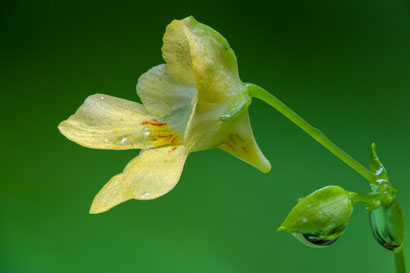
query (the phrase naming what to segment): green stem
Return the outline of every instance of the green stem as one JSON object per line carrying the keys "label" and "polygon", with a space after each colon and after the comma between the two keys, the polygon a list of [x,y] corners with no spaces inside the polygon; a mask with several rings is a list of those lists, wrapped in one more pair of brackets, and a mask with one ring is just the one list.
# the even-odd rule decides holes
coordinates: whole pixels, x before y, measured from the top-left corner
{"label": "green stem", "polygon": [[403,250],[402,246],[400,249],[394,252],[395,263],[396,267],[396,273],[406,273],[405,263]]}
{"label": "green stem", "polygon": [[384,193],[368,194],[362,194],[355,192],[349,192],[349,199],[354,203],[358,202],[370,204],[376,202],[381,204],[381,202],[385,197],[384,198]]}
{"label": "green stem", "polygon": [[369,204],[369,208],[368,206],[367,209],[372,210],[376,209],[382,205],[389,206],[393,201],[395,197],[396,193],[396,191],[392,192],[389,184],[382,184],[384,185],[380,186],[379,191],[375,192],[371,192],[370,194],[363,194],[355,192],[349,192],[349,198],[353,203],[360,202]]}
{"label": "green stem", "polygon": [[264,89],[256,85],[252,84],[247,84],[248,90],[251,97],[259,98],[273,107],[302,129],[336,156],[344,162],[369,181],[374,181],[374,176],[371,171],[366,168],[341,149],[328,138],[319,130],[311,125],[296,113],[274,96],[270,93]]}

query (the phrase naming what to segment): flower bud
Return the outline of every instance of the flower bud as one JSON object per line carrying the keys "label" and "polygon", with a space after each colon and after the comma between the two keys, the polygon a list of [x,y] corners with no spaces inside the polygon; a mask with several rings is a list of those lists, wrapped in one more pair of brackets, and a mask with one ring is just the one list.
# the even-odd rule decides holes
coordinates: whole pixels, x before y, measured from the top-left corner
{"label": "flower bud", "polygon": [[391,186],[387,172],[382,163],[377,156],[375,143],[373,143],[371,147],[370,164],[370,169],[374,174],[375,180],[370,182],[370,189],[373,194],[385,192],[389,198],[379,207],[374,209],[370,209],[369,213],[371,226],[373,235],[380,245],[387,249],[394,251],[401,248],[404,240],[404,223],[399,203],[395,195],[396,195],[397,189],[392,188]]}
{"label": "flower bud", "polygon": [[350,218],[353,208],[353,204],[349,197],[349,193],[339,186],[327,186],[316,191],[305,197],[298,200],[298,204],[293,208],[283,223],[278,229],[278,231],[284,230],[289,232],[294,235],[297,239],[309,246],[316,247],[324,247],[333,243],[344,233]]}

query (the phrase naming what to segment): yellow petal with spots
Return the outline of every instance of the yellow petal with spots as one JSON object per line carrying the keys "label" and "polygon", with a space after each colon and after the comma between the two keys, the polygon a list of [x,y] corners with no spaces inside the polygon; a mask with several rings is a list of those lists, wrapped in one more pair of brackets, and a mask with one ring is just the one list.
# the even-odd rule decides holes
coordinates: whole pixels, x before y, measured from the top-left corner
{"label": "yellow petal with spots", "polygon": [[183,138],[179,132],[175,131],[170,128],[169,124],[160,122],[155,119],[154,119],[150,121],[145,121],[141,123],[146,129],[147,131],[151,132],[150,137],[151,141],[153,142],[155,147],[170,145],[175,146],[184,144],[183,143]]}
{"label": "yellow petal with spots", "polygon": [[83,104],[75,113],[66,120],[60,123],[58,127],[61,133],[69,139],[83,146],[91,148],[120,150],[131,149],[137,149],[153,147],[154,143],[151,138],[150,131],[143,126],[142,122],[151,119],[145,109],[141,104],[123,99],[101,94],[96,94],[88,97]]}
{"label": "yellow petal with spots", "polygon": [[186,159],[188,154],[183,146],[170,146],[167,147],[145,150],[138,156],[129,162],[122,173],[113,177],[100,191],[95,198],[90,209],[90,213],[100,213],[106,211],[119,204],[131,199],[147,200],[157,198],[172,190],[179,180]]}
{"label": "yellow petal with spots", "polygon": [[249,118],[249,115],[246,113],[240,120],[232,123],[224,123],[224,128],[220,131],[222,132],[218,137],[220,141],[217,147],[222,150],[227,152],[248,163],[261,171],[265,173],[270,171],[271,167],[270,163],[262,153],[255,140],[253,135]]}
{"label": "yellow petal with spots", "polygon": [[[69,139],[83,146],[98,149],[126,150],[127,149],[141,149],[159,146],[174,143],[176,145],[182,142],[181,138],[177,132],[173,131],[167,123],[157,121],[150,116],[141,104],[123,99],[101,94],[96,94],[88,97],[83,104],[75,113],[65,121],[61,122],[58,127],[61,133]],[[173,135],[172,139],[161,138],[160,136],[168,136]]]}
{"label": "yellow petal with spots", "polygon": [[180,66],[167,64],[162,64],[152,68],[141,76],[138,81],[137,88],[137,92],[144,106],[150,114],[169,124],[172,129],[178,131],[183,134],[195,103],[197,91],[195,85],[195,81],[193,73],[184,69]]}

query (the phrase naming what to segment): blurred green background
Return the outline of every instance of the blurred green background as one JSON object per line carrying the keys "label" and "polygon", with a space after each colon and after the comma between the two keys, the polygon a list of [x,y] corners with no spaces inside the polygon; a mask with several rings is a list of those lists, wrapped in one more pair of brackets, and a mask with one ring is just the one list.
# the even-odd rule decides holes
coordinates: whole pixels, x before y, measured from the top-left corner
{"label": "blurred green background", "polygon": [[[353,191],[368,192],[366,181],[278,113],[260,101],[254,101],[250,110],[254,133],[260,146],[272,164],[272,172],[264,174],[230,155],[214,150],[190,154],[178,186],[162,198],[152,201],[129,201],[101,215],[89,215],[88,210],[94,196],[110,177],[118,173],[139,151],[107,151],[87,149],[69,141],[58,132],[57,124],[75,112],[87,96],[99,92],[137,101],[135,86],[139,76],[153,66],[163,62],[160,50],[165,27],[173,19],[190,15],[221,32],[229,41],[237,56],[242,80],[257,83],[272,92],[364,164],[368,164],[370,142],[374,141],[399,195],[409,235],[410,229],[409,175],[410,133],[410,4],[405,0],[281,1],[262,2],[214,1],[9,1],[0,2],[0,108],[2,131],[0,210],[0,272],[60,273],[73,272],[211,273],[310,272],[314,273],[347,272],[393,272],[393,256],[375,242],[370,232],[367,215],[363,205],[356,206],[348,229],[341,239],[329,248],[315,249],[304,246],[287,233],[275,231],[299,198],[325,185],[336,184]],[[410,263],[410,246],[408,239],[406,257]]]}

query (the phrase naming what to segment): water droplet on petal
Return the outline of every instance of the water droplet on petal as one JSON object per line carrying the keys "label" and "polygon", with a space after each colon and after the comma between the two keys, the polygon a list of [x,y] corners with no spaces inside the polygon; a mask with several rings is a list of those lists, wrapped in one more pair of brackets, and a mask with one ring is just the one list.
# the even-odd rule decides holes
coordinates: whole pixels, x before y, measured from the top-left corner
{"label": "water droplet on petal", "polygon": [[220,116],[222,117],[220,117],[222,121],[223,121],[230,118],[232,115],[226,114],[222,115]]}
{"label": "water droplet on petal", "polygon": [[151,194],[149,193],[143,193],[141,196],[141,198],[145,198],[149,196]]}
{"label": "water droplet on petal", "polygon": [[151,133],[149,129],[148,128],[144,128],[143,130],[143,134],[147,136],[149,136]]}
{"label": "water droplet on petal", "polygon": [[121,141],[121,144],[124,144],[125,141],[127,141],[127,137],[123,137]]}

